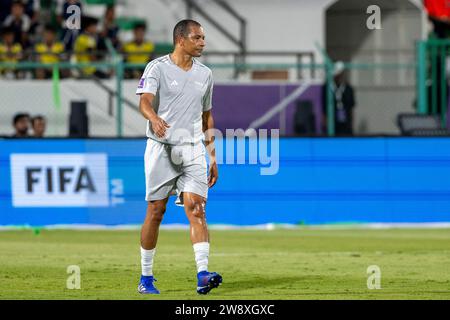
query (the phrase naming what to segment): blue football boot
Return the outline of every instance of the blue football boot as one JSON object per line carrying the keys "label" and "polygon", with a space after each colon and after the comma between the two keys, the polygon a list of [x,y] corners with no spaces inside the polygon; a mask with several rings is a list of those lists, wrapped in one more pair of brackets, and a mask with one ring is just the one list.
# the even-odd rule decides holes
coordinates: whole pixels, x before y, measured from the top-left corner
{"label": "blue football boot", "polygon": [[141,275],[140,282],[138,286],[138,292],[142,294],[160,294],[160,291],[154,286],[154,282],[157,280],[152,277],[154,276],[145,276]]}
{"label": "blue football boot", "polygon": [[215,272],[202,271],[197,274],[197,293],[200,294],[206,294],[210,292],[213,288],[217,288],[222,282],[222,276]]}

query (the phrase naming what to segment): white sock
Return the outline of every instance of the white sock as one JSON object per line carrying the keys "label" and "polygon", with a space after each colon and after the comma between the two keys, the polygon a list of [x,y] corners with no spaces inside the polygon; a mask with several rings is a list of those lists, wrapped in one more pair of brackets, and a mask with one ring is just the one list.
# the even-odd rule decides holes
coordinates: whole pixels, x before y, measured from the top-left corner
{"label": "white sock", "polygon": [[153,274],[152,270],[153,266],[153,259],[155,252],[156,248],[149,250],[143,249],[142,247],[140,248],[141,254],[141,261],[142,275],[145,276],[152,276]]}
{"label": "white sock", "polygon": [[195,243],[193,246],[195,256],[195,260],[197,265],[197,271],[199,272],[208,270],[208,261],[210,245],[208,242],[202,242],[198,243]]}

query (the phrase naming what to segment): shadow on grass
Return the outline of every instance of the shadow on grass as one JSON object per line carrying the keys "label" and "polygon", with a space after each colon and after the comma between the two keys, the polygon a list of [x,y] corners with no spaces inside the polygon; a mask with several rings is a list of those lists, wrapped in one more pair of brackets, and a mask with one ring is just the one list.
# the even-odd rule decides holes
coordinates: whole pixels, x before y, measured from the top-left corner
{"label": "shadow on grass", "polygon": [[244,291],[254,289],[267,289],[272,288],[292,290],[298,289],[302,283],[305,283],[305,287],[312,283],[310,282],[316,280],[321,280],[323,277],[300,277],[272,276],[269,278],[259,277],[248,277],[243,280],[242,278],[238,277],[234,278],[229,276],[229,278],[224,276],[224,283],[220,287],[220,291],[223,293],[235,293],[240,291]]}

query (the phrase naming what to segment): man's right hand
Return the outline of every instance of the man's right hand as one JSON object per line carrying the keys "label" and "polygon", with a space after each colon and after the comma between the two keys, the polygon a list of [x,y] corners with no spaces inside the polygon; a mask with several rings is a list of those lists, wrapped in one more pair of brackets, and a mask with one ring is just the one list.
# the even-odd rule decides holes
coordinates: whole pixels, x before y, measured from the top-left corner
{"label": "man's right hand", "polygon": [[156,115],[150,119],[151,124],[153,131],[158,138],[164,138],[166,131],[167,128],[171,128],[170,127],[163,119]]}
{"label": "man's right hand", "polygon": [[159,117],[152,107],[152,103],[154,98],[154,94],[148,93],[143,93],[140,97],[139,109],[141,113],[144,117],[150,121],[153,131],[158,138],[164,138],[166,131],[166,129],[170,127],[163,119]]}

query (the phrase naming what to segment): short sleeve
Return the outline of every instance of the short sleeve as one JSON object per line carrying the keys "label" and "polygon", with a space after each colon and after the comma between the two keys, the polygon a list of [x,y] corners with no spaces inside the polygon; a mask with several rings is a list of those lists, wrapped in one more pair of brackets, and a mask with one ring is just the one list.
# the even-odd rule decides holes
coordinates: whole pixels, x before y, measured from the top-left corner
{"label": "short sleeve", "polygon": [[203,112],[210,111],[208,110],[212,109],[212,102],[213,86],[213,82],[212,73],[210,73],[210,75],[208,78],[208,82],[207,89],[203,98]]}
{"label": "short sleeve", "polygon": [[156,93],[159,87],[160,79],[160,71],[156,62],[150,62],[147,66],[139,82],[136,92],[137,95],[145,93],[150,93],[156,95]]}
{"label": "short sleeve", "polygon": [[29,17],[25,15],[23,16],[22,17],[22,32],[28,32],[31,26],[31,21]]}
{"label": "short sleeve", "polygon": [[13,20],[13,16],[12,15],[8,15],[10,16],[7,16],[2,25],[4,27],[8,27],[12,24]]}

